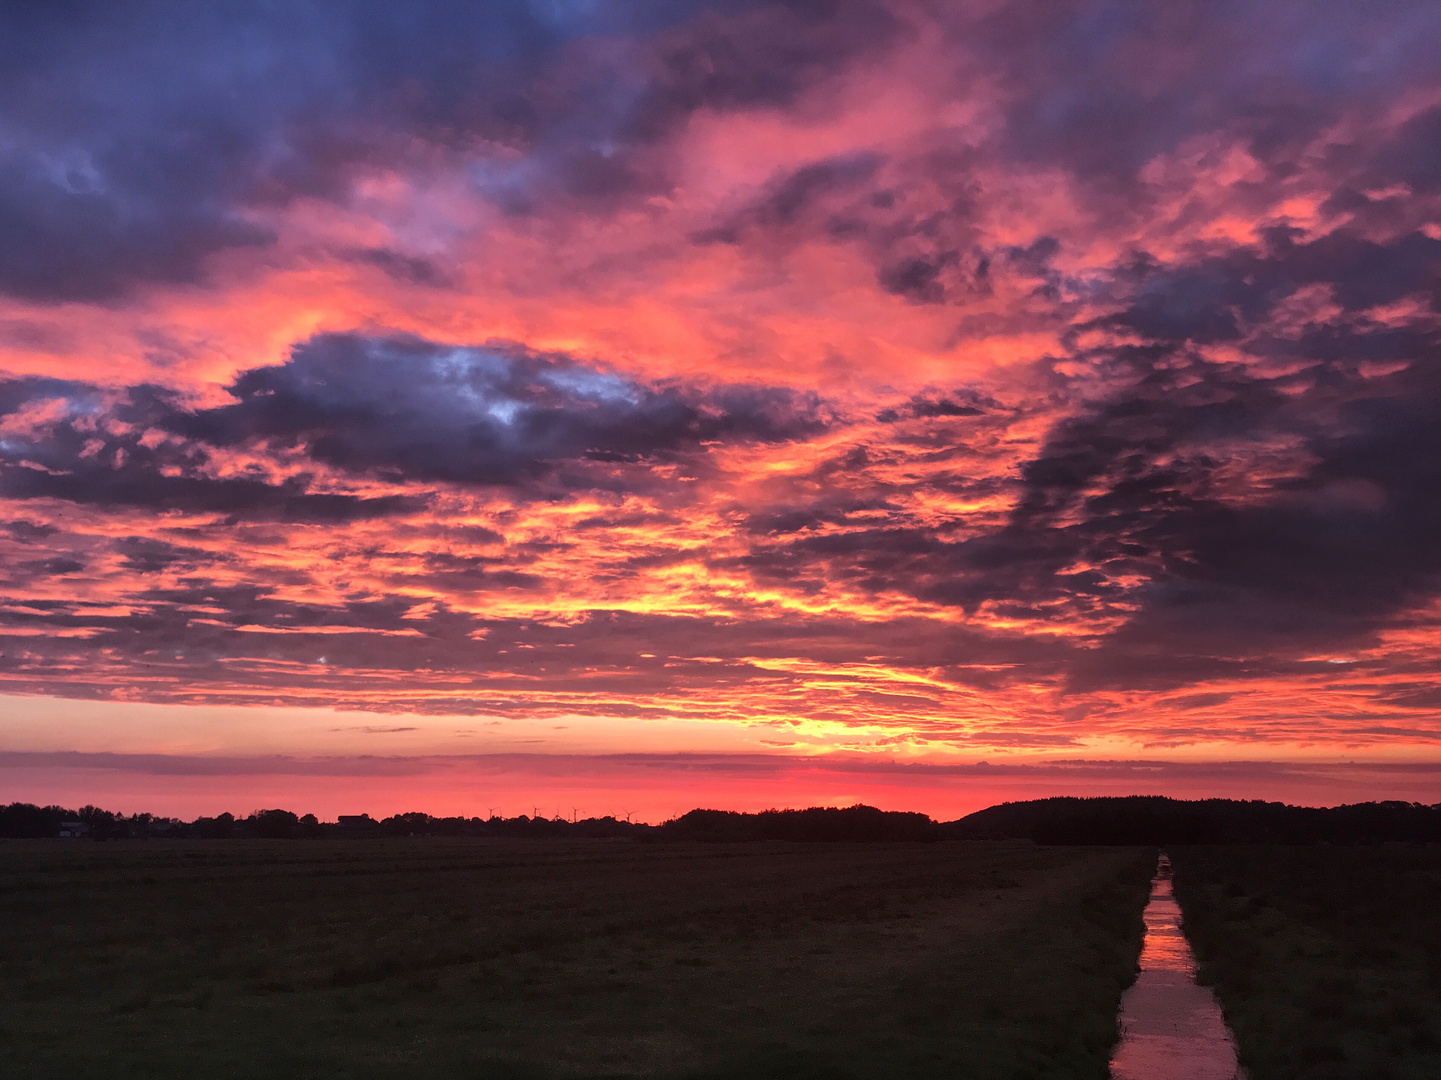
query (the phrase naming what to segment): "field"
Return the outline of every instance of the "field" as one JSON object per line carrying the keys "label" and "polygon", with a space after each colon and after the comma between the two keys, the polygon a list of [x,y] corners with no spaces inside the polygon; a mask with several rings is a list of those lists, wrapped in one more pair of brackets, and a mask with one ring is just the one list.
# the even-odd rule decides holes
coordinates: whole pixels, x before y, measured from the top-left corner
{"label": "field", "polygon": [[1119,995],[1133,977],[1153,852],[1135,849],[1043,848],[1027,844],[670,844],[412,839],[387,841],[0,842],[0,1052],[12,1077],[686,1077],[1105,1078]]}
{"label": "field", "polygon": [[1213,983],[1253,1080],[1432,1080],[1441,1075],[1441,845],[1386,845],[1361,847],[1304,846],[1204,847],[1170,850],[1176,867],[1175,888],[1199,962],[1201,979]]}

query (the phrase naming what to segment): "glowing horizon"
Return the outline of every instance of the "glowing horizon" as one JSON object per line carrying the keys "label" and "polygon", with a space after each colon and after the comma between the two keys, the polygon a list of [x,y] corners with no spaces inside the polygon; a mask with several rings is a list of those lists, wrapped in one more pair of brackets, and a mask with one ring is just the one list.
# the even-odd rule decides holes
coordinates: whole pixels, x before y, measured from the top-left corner
{"label": "glowing horizon", "polygon": [[[947,4],[848,1],[835,4],[449,5],[384,13],[318,3],[259,13],[6,15],[33,53],[1,81],[0,320],[0,789],[168,812],[243,811],[266,791],[335,808],[368,792],[387,807],[439,812],[527,791],[664,808],[684,794],[742,809],[856,798],[946,814],[1007,793],[1118,792],[1124,783],[1333,803],[1357,795],[1441,801],[1440,214],[1441,79],[1427,48],[1441,22],[1434,5],[1398,3],[1317,18],[1310,5]],[[280,762],[453,762],[372,773],[275,767]],[[1021,772],[977,779],[979,761]]]}

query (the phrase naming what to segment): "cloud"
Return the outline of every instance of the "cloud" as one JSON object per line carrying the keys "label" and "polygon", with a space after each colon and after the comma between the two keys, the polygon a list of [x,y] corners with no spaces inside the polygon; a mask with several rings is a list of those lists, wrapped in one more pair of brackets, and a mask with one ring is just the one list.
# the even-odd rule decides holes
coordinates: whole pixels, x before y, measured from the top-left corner
{"label": "cloud", "polygon": [[[25,378],[0,382],[0,414],[10,431],[0,442],[0,496],[15,500],[53,499],[99,507],[226,515],[237,519],[340,522],[416,513],[426,506],[429,495],[317,491],[314,472],[287,470],[279,457],[297,450],[311,465],[394,484],[540,486],[552,495],[574,490],[665,486],[649,469],[682,460],[697,462],[716,444],[782,443],[819,435],[836,416],[816,394],[742,383],[704,387],[648,382],[559,354],[539,355],[516,345],[450,346],[411,337],[323,335],[295,347],[289,363],[244,371],[230,388],[236,404],[193,411],[171,391],[145,385],[114,390],[66,380]],[[219,455],[238,449],[258,455],[240,470]],[[497,570],[489,579],[520,586],[523,577]],[[136,552],[134,568],[154,563],[160,552]]]}
{"label": "cloud", "polygon": [[567,465],[576,484],[611,467],[666,461],[716,442],[784,442],[821,433],[831,417],[817,394],[741,384],[697,389],[676,383],[655,385],[560,354],[538,354],[515,345],[452,346],[409,337],[320,336],[296,347],[288,364],[245,371],[230,388],[238,403],[192,413],[175,413],[164,421],[171,430],[218,447],[258,442],[276,446],[303,445],[311,458],[349,472],[372,472],[388,479],[514,486],[541,478]]}
{"label": "cloud", "polygon": [[[1241,248],[1222,260],[1175,268],[1161,290],[1147,282],[1118,321],[1148,337],[1149,345],[1106,350],[1095,361],[1121,388],[1054,427],[1041,454],[1024,466],[1026,491],[1010,528],[1044,538],[1058,558],[1100,568],[1114,578],[1142,574],[1148,584],[1133,595],[1140,607],[1085,665],[1077,686],[1111,678],[1129,684],[1198,679],[1202,668],[1240,670],[1260,656],[1292,655],[1365,642],[1394,614],[1426,602],[1441,589],[1441,557],[1426,539],[1441,527],[1434,502],[1441,448],[1431,416],[1441,405],[1441,378],[1432,359],[1440,342],[1430,315],[1381,326],[1362,312],[1410,297],[1433,306],[1437,249],[1420,233],[1377,245],[1341,233],[1311,244],[1274,243],[1265,254]],[[1340,308],[1332,319],[1280,334],[1270,322],[1279,305],[1310,285],[1327,287]],[[1196,344],[1245,341],[1251,363],[1207,359]],[[1265,475],[1247,476],[1243,462],[1265,463]]]}
{"label": "cloud", "polygon": [[29,378],[0,382],[0,417],[10,418],[12,430],[0,441],[0,496],[15,500],[53,499],[105,508],[131,508],[284,520],[338,522],[417,511],[425,501],[411,496],[368,497],[310,491],[305,477],[290,477],[275,484],[259,478],[214,476],[206,449],[195,445],[150,441],[150,428],[172,410],[165,396],[148,387],[134,388],[129,395],[116,399],[94,386],[61,380]]}
{"label": "cloud", "polygon": [[1421,292],[1434,308],[1441,297],[1436,267],[1441,258],[1441,241],[1417,230],[1380,243],[1344,228],[1310,242],[1298,243],[1289,230],[1278,228],[1267,233],[1265,247],[1237,246],[1219,256],[1161,269],[1138,268],[1141,286],[1123,311],[1110,320],[1111,325],[1130,328],[1153,340],[1207,344],[1235,340],[1269,316],[1279,302],[1307,284],[1325,286],[1334,300],[1349,312],[1359,312]]}
{"label": "cloud", "polygon": [[115,541],[114,547],[122,556],[122,564],[126,569],[143,574],[153,574],[173,570],[193,571],[220,560],[224,557],[202,548],[180,545],[149,537],[127,537]]}
{"label": "cloud", "polygon": [[274,243],[274,231],[254,220],[256,211],[303,196],[344,201],[356,171],[403,160],[409,132],[440,144],[501,133],[522,98],[504,88],[518,75],[522,80],[580,28],[539,17],[535,4],[432,5],[426,17],[373,6],[304,1],[265,11],[213,8],[178,11],[165,4],[141,2],[120,13],[101,4],[9,9],[0,33],[15,45],[0,90],[7,131],[0,157],[1,290],[38,300],[106,300],[145,283],[188,283],[204,280],[206,258],[225,249]]}
{"label": "cloud", "polygon": [[1075,175],[1097,181],[1096,194],[1120,205],[1125,187],[1116,186],[1156,157],[1198,136],[1233,126],[1258,158],[1282,167],[1291,164],[1312,138],[1350,108],[1373,106],[1429,78],[1430,61],[1422,41],[1439,26],[1435,8],[1423,3],[1397,2],[1339,8],[1319,24],[1310,5],[1294,0],[1264,5],[1186,2],[1141,8],[1099,0],[1072,0],[1040,10],[1012,4],[979,11],[961,6],[950,17],[957,45],[984,57],[980,65],[1003,102],[1004,123],[998,129],[1006,152],[1014,159],[1060,166]]}
{"label": "cloud", "polygon": [[[801,224],[819,212],[824,213],[839,195],[847,202],[853,201],[858,190],[865,191],[884,162],[884,156],[874,150],[810,163],[772,178],[759,193],[721,223],[696,233],[693,239],[699,243],[738,243],[753,234],[773,234]],[[849,221],[834,215],[825,221],[833,235],[850,231]]]}
{"label": "cloud", "polygon": [[[781,106],[851,57],[884,47],[899,25],[883,4],[666,4],[556,5],[509,0],[477,5],[444,1],[418,10],[307,0],[271,9],[176,8],[143,0],[121,13],[102,4],[21,7],[0,15],[0,36],[14,44],[0,87],[0,237],[0,292],[37,301],[111,301],[146,285],[185,285],[208,281],[210,257],[227,250],[273,246],[279,237],[265,215],[300,198],[350,204],[356,181],[382,170],[421,175],[445,158],[472,172],[477,188],[513,212],[559,196],[604,199],[653,191],[669,183],[646,159],[646,149],[697,110]],[[358,257],[417,285],[437,285],[451,279],[417,254],[374,247]]]}
{"label": "cloud", "polygon": [[[746,553],[721,560],[768,584],[822,593],[840,585],[870,596],[897,595],[1045,626],[1103,618],[1112,624],[1064,662],[1071,691],[1166,687],[1292,672],[1307,654],[1371,646],[1394,618],[1441,595],[1441,555],[1428,538],[1441,534],[1434,498],[1441,452],[1432,418],[1441,407],[1441,379],[1435,365],[1441,244],[1419,230],[1374,240],[1342,227],[1311,241],[1274,229],[1252,244],[1214,245],[1163,263],[1145,258],[1118,263],[1099,292],[1115,305],[1112,314],[1079,322],[1071,339],[1111,337],[1048,362],[1052,390],[1064,402],[1035,452],[1016,460],[1015,501],[1004,518],[985,528],[958,518],[904,513],[908,494],[935,490],[952,479],[914,466],[916,449],[964,451],[987,436],[990,423],[1017,413],[973,391],[927,391],[875,415],[894,430],[854,455],[856,470],[827,475],[828,491],[751,511],[746,520],[755,538]],[[1304,298],[1331,305],[1302,320],[1280,314]],[[930,441],[917,444],[913,421],[938,425]],[[913,462],[903,484],[881,463]],[[1400,303],[1414,307],[1381,320],[1373,312]]]}

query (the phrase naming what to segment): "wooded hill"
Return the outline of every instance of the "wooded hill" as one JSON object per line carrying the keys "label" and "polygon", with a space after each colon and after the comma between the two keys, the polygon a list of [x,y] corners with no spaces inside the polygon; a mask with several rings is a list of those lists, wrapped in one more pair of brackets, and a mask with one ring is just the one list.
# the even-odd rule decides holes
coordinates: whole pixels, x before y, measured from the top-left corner
{"label": "wooded hill", "polygon": [[976,840],[1024,839],[1043,844],[1165,845],[1176,844],[1336,843],[1441,842],[1441,806],[1396,801],[1363,803],[1327,808],[1302,807],[1273,802],[1222,799],[1182,800],[1153,796],[1089,798],[1061,797],[996,805],[938,828],[949,837]]}

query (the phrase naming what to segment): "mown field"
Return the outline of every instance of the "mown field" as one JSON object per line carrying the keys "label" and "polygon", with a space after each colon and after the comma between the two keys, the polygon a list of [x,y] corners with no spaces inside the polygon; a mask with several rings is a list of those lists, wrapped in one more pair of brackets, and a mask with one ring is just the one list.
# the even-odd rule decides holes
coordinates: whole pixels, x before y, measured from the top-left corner
{"label": "mown field", "polygon": [[1105,1078],[1119,996],[1133,976],[1154,852],[1140,849],[1042,848],[1027,844],[667,844],[413,839],[389,841],[139,841],[112,843],[17,841],[0,843],[0,1055],[7,1077],[678,1077]]}
{"label": "mown field", "polygon": [[1430,1080],[1441,1077],[1441,845],[1386,845],[1359,847],[1224,846],[1170,849],[1175,867],[1175,891],[1184,913],[1186,931],[1198,955],[1201,981],[1212,983],[1236,1036],[1243,1063],[1254,1080]]}

